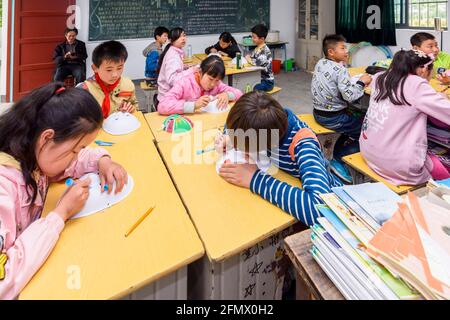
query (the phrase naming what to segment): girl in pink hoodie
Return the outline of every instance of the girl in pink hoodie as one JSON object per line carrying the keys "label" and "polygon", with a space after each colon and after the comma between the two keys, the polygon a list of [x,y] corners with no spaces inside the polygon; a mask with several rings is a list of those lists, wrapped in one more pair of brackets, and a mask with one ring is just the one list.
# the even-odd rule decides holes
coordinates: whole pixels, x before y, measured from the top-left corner
{"label": "girl in pink hoodie", "polygon": [[214,55],[209,57],[202,62],[199,69],[195,68],[190,69],[180,80],[176,82],[171,90],[160,101],[158,108],[158,112],[164,115],[190,113],[199,112],[211,102],[211,97],[217,100],[217,105],[219,109],[225,109],[230,101],[234,101],[238,99],[242,96],[242,92],[239,90],[226,85],[222,81],[225,76],[225,66],[223,60],[219,57]]}
{"label": "girl in pink hoodie", "polygon": [[43,264],[52,251],[67,220],[83,208],[89,194],[89,180],[78,181],[63,194],[57,206],[43,219],[41,215],[49,182],[61,180],[67,177],[79,178],[86,173],[99,171],[101,180],[111,185],[116,181],[116,192],[120,192],[126,182],[127,174],[121,166],[113,162],[105,150],[86,148],[97,136],[103,120],[102,111],[96,100],[86,91],[81,89],[66,89],[58,83],[52,83],[35,90],[15,104],[8,112],[0,117],[0,299],[14,299]]}
{"label": "girl in pink hoodie", "polygon": [[433,68],[433,58],[420,51],[412,50],[398,52],[387,72],[376,75],[372,83],[372,94],[369,108],[364,122],[360,139],[360,145],[362,154],[372,169],[387,180],[396,185],[419,185],[425,183],[431,178],[438,180],[450,178],[449,172],[436,156],[428,153],[427,126],[428,117],[438,119],[445,124],[450,125],[450,100],[445,96],[436,92],[429,83]]}
{"label": "girl in pink hoodie", "polygon": [[183,59],[184,59],[184,51],[183,49],[186,44],[187,38],[185,31],[181,28],[175,28],[170,31],[169,36],[170,42],[164,50],[159,59],[157,70],[158,76],[158,93],[156,101],[156,107],[166,94],[182,76],[185,70]]}

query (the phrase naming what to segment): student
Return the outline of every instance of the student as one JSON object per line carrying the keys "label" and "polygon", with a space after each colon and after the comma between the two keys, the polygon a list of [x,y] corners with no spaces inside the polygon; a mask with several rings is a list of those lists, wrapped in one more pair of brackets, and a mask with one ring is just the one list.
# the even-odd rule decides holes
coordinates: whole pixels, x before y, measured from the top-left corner
{"label": "student", "polygon": [[[302,188],[294,187],[258,170],[254,164],[224,164],[220,170],[220,176],[232,184],[249,189],[293,216],[306,225],[312,226],[320,215],[314,205],[323,203],[319,196],[323,193],[331,193],[331,188],[343,185],[338,179],[328,172],[327,165],[316,137],[303,121],[298,119],[292,111],[282,108],[280,104],[268,94],[260,91],[256,91],[247,94],[239,99],[229,113],[226,123],[228,136],[220,136],[216,138],[216,149],[220,152],[226,147],[233,147],[247,153],[266,151],[274,165],[291,175],[301,180]],[[247,137],[255,137],[256,141],[251,142]],[[273,141],[274,137],[279,137],[279,140]],[[266,132],[267,139],[262,138]]]}
{"label": "student", "polygon": [[214,53],[218,53],[222,56],[225,57],[229,57],[233,59],[236,57],[236,54],[241,52],[234,37],[228,32],[224,32],[220,35],[219,40],[219,42],[218,42],[213,46],[206,48],[205,51],[206,54]]}
{"label": "student", "polygon": [[152,79],[157,79],[157,69],[159,57],[162,53],[163,46],[165,45],[168,39],[169,29],[160,26],[155,29],[154,33],[154,37],[155,41],[153,42],[143,50],[143,54],[146,58],[145,77]]}
{"label": "student", "polygon": [[158,112],[165,115],[176,114],[191,113],[198,112],[209,104],[211,97],[218,99],[218,108],[226,108],[230,102],[238,99],[243,95],[240,90],[225,85],[222,81],[225,76],[225,68],[223,60],[219,57],[215,56],[210,56],[201,63],[200,68],[191,68],[188,73],[183,76],[164,97],[159,103]]}
{"label": "student", "polygon": [[0,253],[6,263],[0,265],[3,276],[0,280],[0,299],[15,299],[21,291],[46,260],[56,244],[66,221],[83,208],[89,196],[89,179],[77,182],[64,193],[56,206],[44,219],[41,216],[49,182],[60,181],[68,177],[79,178],[86,173],[99,172],[101,179],[111,185],[116,182],[116,192],[120,192],[127,180],[127,173],[121,166],[113,162],[105,150],[98,148],[86,148],[97,136],[103,120],[102,114],[97,102],[88,92],[78,89],[66,89],[59,83],[51,83],[33,91],[14,105],[9,111],[0,117]]}
{"label": "student", "polygon": [[101,106],[104,118],[106,118],[112,113],[119,111],[133,113],[138,107],[138,102],[135,93],[135,87],[132,81],[128,78],[122,76],[124,65],[128,57],[127,51],[124,45],[117,41],[108,41],[97,46],[93,52],[93,63],[92,68],[94,72],[94,76],[90,78],[78,86],[90,92],[95,98]]}
{"label": "student", "polygon": [[346,46],[346,39],[340,35],[327,35],[323,41],[323,50],[325,57],[319,61],[316,65],[311,87],[315,120],[324,127],[335,131],[344,135],[337,142],[334,150],[334,158],[331,162],[331,167],[334,173],[346,182],[351,183],[352,179],[346,167],[341,160],[343,156],[359,152],[358,140],[361,132],[362,121],[349,111],[349,106],[361,98],[364,94],[365,87],[370,84],[372,76],[365,74],[355,83],[352,82],[348,70],[344,65],[348,62],[349,55]]}
{"label": "student", "polygon": [[368,112],[363,125],[363,129],[360,140],[361,152],[371,168],[378,174],[395,185],[419,185],[425,183],[432,177],[439,180],[449,178],[450,175],[437,157],[427,152],[427,120],[430,116],[438,119],[450,126],[450,101],[445,97],[434,90],[429,83],[433,67],[433,59],[421,51],[411,50],[398,52],[394,57],[393,62],[387,72],[375,76],[372,86],[372,95]]}
{"label": "student", "polygon": [[274,89],[275,81],[274,75],[272,71],[272,54],[265,42],[265,40],[268,34],[268,28],[264,25],[260,24],[255,26],[251,29],[253,41],[257,46],[251,55],[246,56],[247,61],[257,66],[265,68],[261,71],[262,77],[261,83],[256,85],[253,90],[258,90],[268,92]]}
{"label": "student", "polygon": [[175,28],[170,31],[169,36],[170,42],[166,47],[159,59],[157,71],[158,75],[158,93],[156,102],[157,106],[161,100],[163,100],[166,94],[183,75],[185,70],[183,61],[184,57],[184,51],[183,49],[186,44],[187,39],[185,31],[181,28]]}
{"label": "student", "polygon": [[413,49],[422,51],[426,54],[433,54],[435,58],[434,65],[434,70],[435,72],[433,76],[435,76],[442,82],[450,84],[450,77],[437,74],[438,69],[443,68],[441,69],[450,70],[450,54],[440,50],[438,43],[433,35],[425,32],[421,32],[412,36],[410,41]]}

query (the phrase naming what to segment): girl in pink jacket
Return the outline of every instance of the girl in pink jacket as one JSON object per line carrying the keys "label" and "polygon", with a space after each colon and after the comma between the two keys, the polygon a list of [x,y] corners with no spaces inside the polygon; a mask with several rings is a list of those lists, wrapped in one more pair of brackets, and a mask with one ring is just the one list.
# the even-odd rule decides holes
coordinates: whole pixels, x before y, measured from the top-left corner
{"label": "girl in pink jacket", "polygon": [[431,178],[438,180],[450,178],[450,174],[437,157],[428,152],[427,127],[427,121],[429,117],[438,119],[445,124],[450,125],[450,100],[445,96],[435,91],[429,83],[433,68],[433,58],[420,51],[413,50],[409,51],[401,51],[396,54],[388,71],[375,77],[372,83],[372,96],[360,139],[360,145],[362,154],[372,169],[387,180],[396,185],[419,185],[425,183]]}
{"label": "girl in pink jacket", "polygon": [[185,70],[183,61],[184,57],[184,51],[183,49],[186,44],[187,39],[185,31],[181,28],[175,28],[170,31],[169,36],[170,42],[166,47],[159,59],[157,70],[158,76],[158,88],[157,103],[163,99],[167,93],[182,76]]}
{"label": "girl in pink jacket", "polygon": [[226,85],[222,81],[225,76],[225,68],[223,60],[217,56],[210,56],[201,63],[200,68],[192,68],[178,81],[174,85],[172,89],[161,99],[158,108],[158,112],[164,115],[190,113],[198,112],[205,107],[211,102],[211,98],[216,99],[218,108],[223,109],[227,107],[229,102],[239,99],[242,95],[241,91]]}
{"label": "girl in pink jacket", "polygon": [[57,83],[52,83],[35,90],[15,104],[8,112],[0,117],[0,299],[15,299],[51,253],[67,220],[83,208],[89,194],[89,180],[84,180],[76,183],[63,194],[56,208],[43,219],[41,215],[49,182],[56,181],[69,177],[78,178],[86,173],[98,171],[102,180],[111,185],[116,181],[116,192],[120,192],[126,182],[127,174],[121,166],[111,161],[107,152],[102,149],[90,149],[86,147],[95,139],[103,121],[102,111],[96,100],[86,91],[81,89],[66,89]]}

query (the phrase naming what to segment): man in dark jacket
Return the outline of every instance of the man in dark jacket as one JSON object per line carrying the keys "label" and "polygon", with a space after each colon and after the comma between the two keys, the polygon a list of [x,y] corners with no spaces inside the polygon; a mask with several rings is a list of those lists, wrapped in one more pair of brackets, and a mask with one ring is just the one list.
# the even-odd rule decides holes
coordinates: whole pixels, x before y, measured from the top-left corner
{"label": "man in dark jacket", "polygon": [[87,53],[85,43],[76,39],[79,31],[75,28],[67,28],[65,31],[65,35],[66,41],[58,45],[55,49],[53,55],[53,60],[56,65],[56,71],[54,77],[54,81],[64,81],[66,77],[72,75],[78,84],[86,80],[86,65]]}

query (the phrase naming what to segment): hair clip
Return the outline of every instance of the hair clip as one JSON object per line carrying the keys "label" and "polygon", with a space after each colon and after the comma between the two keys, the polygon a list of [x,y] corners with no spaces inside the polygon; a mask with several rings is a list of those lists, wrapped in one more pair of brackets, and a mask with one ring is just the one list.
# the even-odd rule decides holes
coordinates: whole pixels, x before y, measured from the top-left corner
{"label": "hair clip", "polygon": [[420,50],[413,49],[412,51],[418,56],[421,58],[430,58],[427,54]]}
{"label": "hair clip", "polygon": [[59,88],[58,88],[55,93],[56,94],[58,94],[66,90],[67,89],[63,86]]}

